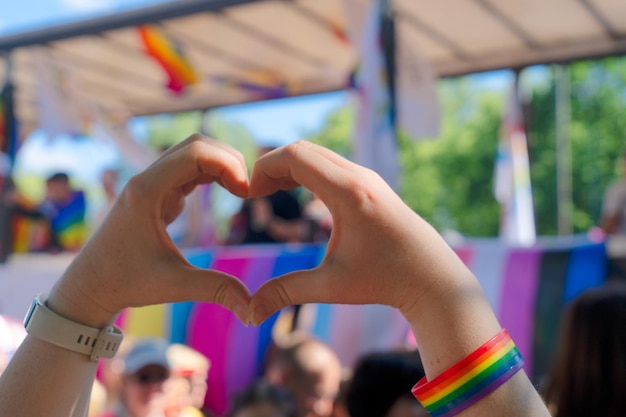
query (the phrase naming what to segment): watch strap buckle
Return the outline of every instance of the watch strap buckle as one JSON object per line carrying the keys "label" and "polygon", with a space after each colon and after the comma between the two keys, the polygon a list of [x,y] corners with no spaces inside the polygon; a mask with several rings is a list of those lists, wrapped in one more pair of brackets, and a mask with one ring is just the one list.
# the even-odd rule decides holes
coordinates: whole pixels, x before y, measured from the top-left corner
{"label": "watch strap buckle", "polygon": [[97,361],[100,357],[109,358],[114,356],[118,349],[121,342],[121,338],[123,334],[122,330],[118,327],[114,325],[107,325],[101,329],[97,337],[97,341],[91,352],[90,357],[91,361]]}

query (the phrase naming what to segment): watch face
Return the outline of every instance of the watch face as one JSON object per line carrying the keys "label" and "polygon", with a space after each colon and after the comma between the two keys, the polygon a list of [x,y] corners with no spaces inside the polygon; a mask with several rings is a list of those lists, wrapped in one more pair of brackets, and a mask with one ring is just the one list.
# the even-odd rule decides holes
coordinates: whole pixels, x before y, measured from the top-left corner
{"label": "watch face", "polygon": [[38,307],[39,306],[39,302],[38,298],[35,298],[32,303],[32,304],[27,313],[24,319],[24,327],[27,329],[35,311]]}

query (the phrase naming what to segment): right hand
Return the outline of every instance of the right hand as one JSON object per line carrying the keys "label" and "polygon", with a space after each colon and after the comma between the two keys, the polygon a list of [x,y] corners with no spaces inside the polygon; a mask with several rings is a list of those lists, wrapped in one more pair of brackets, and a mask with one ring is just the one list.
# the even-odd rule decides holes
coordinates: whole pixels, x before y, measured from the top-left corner
{"label": "right hand", "polygon": [[278,310],[288,305],[308,303],[385,304],[398,308],[406,315],[417,306],[424,294],[436,287],[442,287],[449,277],[471,276],[471,274],[452,250],[432,227],[403,203],[397,194],[374,172],[351,162],[327,149],[302,141],[273,151],[260,158],[255,164],[251,179],[249,197],[256,197],[270,194],[279,189],[287,189],[302,185],[318,195],[331,211],[334,223],[325,258],[319,266],[311,270],[292,272],[267,282],[253,295],[250,306],[252,323],[258,324]]}

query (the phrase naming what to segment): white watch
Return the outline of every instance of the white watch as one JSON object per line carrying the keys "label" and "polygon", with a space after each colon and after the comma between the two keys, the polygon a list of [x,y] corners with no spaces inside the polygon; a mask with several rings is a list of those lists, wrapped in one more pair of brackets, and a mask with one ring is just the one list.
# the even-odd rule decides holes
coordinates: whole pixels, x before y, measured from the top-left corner
{"label": "white watch", "polygon": [[96,361],[100,358],[111,358],[116,354],[124,335],[122,330],[114,325],[108,325],[101,329],[86,326],[67,319],[53,312],[47,307],[43,297],[40,293],[34,300],[24,320],[24,327],[29,335],[72,351],[89,355],[92,361]]}

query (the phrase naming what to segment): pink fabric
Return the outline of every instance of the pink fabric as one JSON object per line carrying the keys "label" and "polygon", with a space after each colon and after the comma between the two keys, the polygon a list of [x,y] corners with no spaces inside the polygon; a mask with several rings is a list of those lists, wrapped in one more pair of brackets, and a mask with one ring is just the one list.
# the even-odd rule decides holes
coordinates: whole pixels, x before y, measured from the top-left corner
{"label": "pink fabric", "polygon": [[[208,383],[208,390],[205,405],[219,415],[226,411],[228,403],[225,381],[228,376],[227,361],[228,348],[223,341],[230,340],[230,333],[233,328],[233,320],[237,320],[231,312],[217,304],[198,303],[190,315],[191,324],[188,344],[209,358],[211,362],[211,368]],[[211,268],[237,276],[242,276],[248,262],[250,258],[221,258],[218,252]]]}

